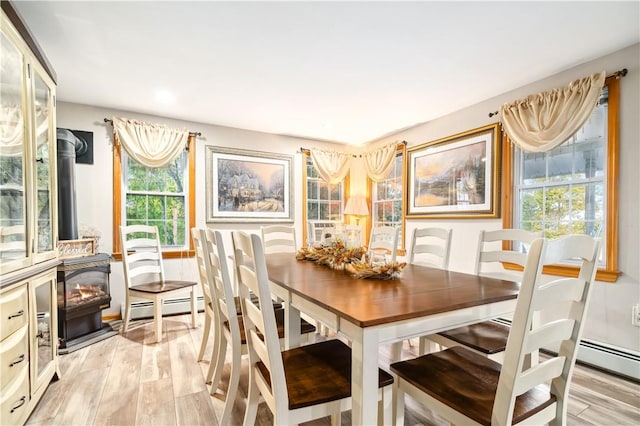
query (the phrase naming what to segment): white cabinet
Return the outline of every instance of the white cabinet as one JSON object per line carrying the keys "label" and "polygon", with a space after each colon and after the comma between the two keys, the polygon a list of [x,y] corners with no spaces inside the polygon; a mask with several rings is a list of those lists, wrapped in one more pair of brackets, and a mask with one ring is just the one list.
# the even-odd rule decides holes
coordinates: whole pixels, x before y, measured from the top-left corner
{"label": "white cabinet", "polygon": [[57,203],[55,117],[55,75],[39,48],[10,2],[3,0],[0,24],[0,360],[0,425],[24,424],[52,379],[58,375],[56,278],[57,270]]}
{"label": "white cabinet", "polygon": [[49,267],[36,275],[3,287],[0,291],[0,355],[0,425],[23,424],[54,377],[59,375],[57,359],[57,306],[55,302],[57,269]]}

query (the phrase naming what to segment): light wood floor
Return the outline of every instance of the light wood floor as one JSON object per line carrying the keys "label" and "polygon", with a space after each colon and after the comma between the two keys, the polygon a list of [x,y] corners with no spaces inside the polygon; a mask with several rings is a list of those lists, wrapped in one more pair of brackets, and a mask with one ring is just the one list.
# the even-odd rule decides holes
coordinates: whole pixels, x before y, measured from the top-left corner
{"label": "light wood floor", "polygon": [[[212,398],[204,379],[209,361],[197,363],[196,359],[203,328],[189,329],[189,316],[175,316],[164,318],[163,342],[157,344],[151,343],[153,339],[152,323],[146,320],[133,322],[133,326],[126,336],[118,335],[60,357],[61,379],[51,384],[26,424],[32,425],[216,425],[222,412],[228,369],[223,376],[222,388]],[[570,394],[568,425],[640,425],[640,385],[587,367],[578,366],[575,371]],[[407,398],[406,425],[438,425],[446,423]],[[244,371],[232,418],[232,424],[242,424],[247,377],[246,361],[243,362]],[[274,420],[265,404],[260,405],[257,424],[271,425]],[[389,347],[380,347],[380,363],[383,368],[388,368]],[[405,343],[403,357],[413,356],[417,345],[410,347]],[[329,425],[328,419],[322,419],[307,424],[312,425]],[[351,424],[350,412],[344,412],[343,424]],[[206,357],[211,355],[209,346]]]}

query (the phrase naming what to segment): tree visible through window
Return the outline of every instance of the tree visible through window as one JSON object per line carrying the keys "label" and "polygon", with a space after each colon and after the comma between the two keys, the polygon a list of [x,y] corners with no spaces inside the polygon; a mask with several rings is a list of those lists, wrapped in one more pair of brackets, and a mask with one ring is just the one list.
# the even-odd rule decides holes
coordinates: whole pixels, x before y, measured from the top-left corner
{"label": "tree visible through window", "polygon": [[184,247],[187,240],[186,214],[188,197],[186,184],[188,184],[187,154],[185,150],[173,163],[166,167],[153,169],[141,165],[127,155],[123,155],[125,195],[125,221],[127,225],[141,224],[157,226],[162,247]]}
{"label": "tree visible through window", "polygon": [[[387,175],[383,180],[376,182],[371,182],[372,194],[372,226],[404,226],[402,208],[403,204],[404,180],[403,170],[404,152],[404,144],[397,150],[396,155]],[[399,247],[403,246],[402,239],[399,240]],[[400,235],[405,235],[402,230]]]}
{"label": "tree visible through window", "polygon": [[118,143],[114,148],[114,257],[120,260],[121,252],[119,236],[119,225],[147,224],[158,227],[164,257],[194,256],[194,252],[189,235],[190,230],[195,224],[195,166],[195,134],[189,136],[188,148],[169,165],[162,168],[150,168],[142,165],[129,157]]}
{"label": "tree visible through window", "polygon": [[[505,171],[513,166],[513,182],[505,181],[506,200],[510,198],[509,190],[513,189],[513,206],[507,206],[503,218],[503,228],[513,227],[534,231],[543,231],[546,238],[555,238],[571,234],[584,234],[603,239],[598,280],[614,281],[617,276],[617,171],[619,82],[614,78],[608,78],[603,89],[599,102],[588,121],[572,138],[553,150],[542,153],[525,152],[518,148],[505,150]],[[564,275],[572,275],[569,269],[555,268],[554,272]]]}

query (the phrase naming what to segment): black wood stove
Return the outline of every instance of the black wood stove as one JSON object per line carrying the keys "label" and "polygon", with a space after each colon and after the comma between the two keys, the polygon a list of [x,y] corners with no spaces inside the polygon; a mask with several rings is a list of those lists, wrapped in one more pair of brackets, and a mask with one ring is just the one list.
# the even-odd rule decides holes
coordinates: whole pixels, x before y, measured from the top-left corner
{"label": "black wood stove", "polygon": [[110,307],[111,296],[109,290],[110,258],[109,254],[98,254],[90,256],[62,260],[58,267],[57,278],[58,330],[60,341],[60,349],[68,349],[73,346],[93,340],[97,337],[113,331],[111,326],[102,322],[102,310]]}

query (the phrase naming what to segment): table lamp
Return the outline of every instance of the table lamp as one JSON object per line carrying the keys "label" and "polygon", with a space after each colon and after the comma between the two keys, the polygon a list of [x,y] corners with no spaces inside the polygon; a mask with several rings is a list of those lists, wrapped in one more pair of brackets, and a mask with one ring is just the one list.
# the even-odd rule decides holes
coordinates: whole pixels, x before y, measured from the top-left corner
{"label": "table lamp", "polygon": [[356,219],[356,225],[360,226],[359,225],[360,218],[363,216],[368,216],[369,212],[367,204],[365,197],[361,196],[354,196],[349,198],[346,205],[344,210],[344,214],[353,215]]}

